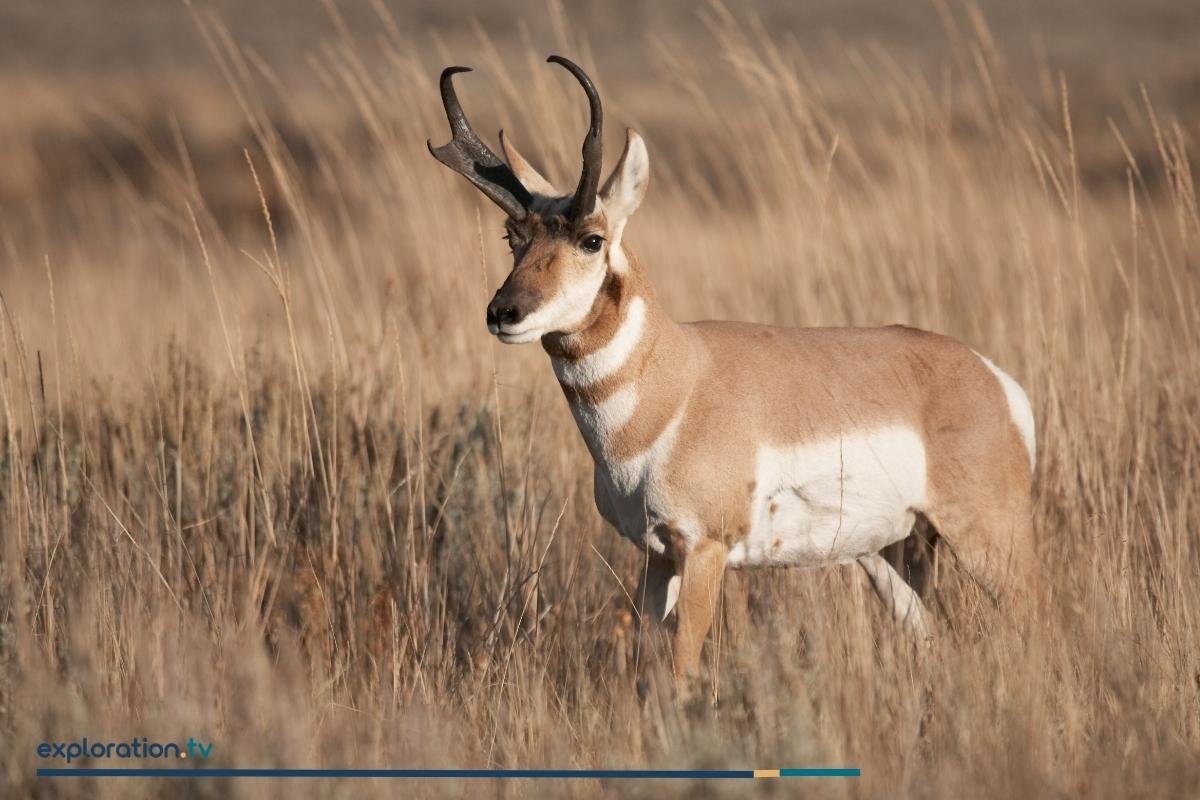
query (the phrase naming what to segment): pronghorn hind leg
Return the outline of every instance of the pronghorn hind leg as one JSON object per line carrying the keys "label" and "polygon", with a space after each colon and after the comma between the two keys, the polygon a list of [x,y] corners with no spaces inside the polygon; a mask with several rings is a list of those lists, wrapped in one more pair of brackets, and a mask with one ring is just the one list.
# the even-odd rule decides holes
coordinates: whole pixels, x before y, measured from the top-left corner
{"label": "pronghorn hind leg", "polygon": [[955,524],[953,519],[937,523],[942,536],[940,550],[948,551],[939,558],[941,575],[936,596],[952,628],[970,633],[990,630],[992,625],[1005,619],[1021,628],[1033,623],[1042,605],[1044,587],[1040,586],[1029,502],[1023,500],[983,513],[976,513]]}
{"label": "pronghorn hind leg", "polygon": [[894,620],[903,625],[906,631],[923,640],[929,639],[931,634],[926,618],[926,613],[923,603],[914,588],[908,584],[885,558],[877,553],[857,559],[859,565],[863,567],[873,588]]}
{"label": "pronghorn hind leg", "polygon": [[907,537],[884,547],[879,552],[923,600],[927,601],[936,580],[936,560],[938,549],[939,533],[930,520],[923,514],[918,512],[911,531]]}
{"label": "pronghorn hind leg", "polygon": [[1008,604],[1036,590],[1036,566],[1031,523],[1025,515],[1001,519],[992,524],[976,526],[968,537],[948,538],[949,548],[955,560],[968,579],[995,605]]}

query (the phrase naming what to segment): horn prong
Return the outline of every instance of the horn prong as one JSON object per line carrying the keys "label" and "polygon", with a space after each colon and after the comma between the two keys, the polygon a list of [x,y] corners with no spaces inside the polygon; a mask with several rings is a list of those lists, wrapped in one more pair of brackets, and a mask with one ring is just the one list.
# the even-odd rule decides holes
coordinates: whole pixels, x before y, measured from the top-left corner
{"label": "horn prong", "polygon": [[472,71],[470,67],[452,66],[441,71],[439,86],[444,108],[452,135],[451,142],[437,148],[427,141],[430,152],[438,161],[462,175],[515,220],[525,219],[533,197],[508,166],[480,140],[471,127],[455,91],[452,78],[455,74]]}

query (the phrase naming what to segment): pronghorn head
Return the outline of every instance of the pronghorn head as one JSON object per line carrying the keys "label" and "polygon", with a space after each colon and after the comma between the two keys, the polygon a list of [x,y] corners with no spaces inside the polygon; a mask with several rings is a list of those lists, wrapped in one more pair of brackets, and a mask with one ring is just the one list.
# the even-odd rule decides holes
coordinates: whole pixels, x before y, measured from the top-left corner
{"label": "pronghorn head", "polygon": [[600,188],[602,112],[599,96],[589,77],[575,64],[558,55],[547,59],[568,69],[585,89],[590,106],[591,124],[583,146],[583,166],[579,183],[572,194],[561,194],[524,159],[500,132],[503,162],[472,131],[453,88],[452,76],[469,68],[449,67],[441,74],[440,89],[453,137],[447,145],[429,150],[438,160],[465,177],[507,213],[506,236],[513,254],[514,268],[487,307],[487,329],[505,343],[531,342],[551,333],[571,333],[585,328],[593,318],[595,301],[608,276],[624,272],[629,266],[621,246],[622,229],[644,196],[648,180],[648,155],[640,135],[629,129],[623,155],[607,181]]}

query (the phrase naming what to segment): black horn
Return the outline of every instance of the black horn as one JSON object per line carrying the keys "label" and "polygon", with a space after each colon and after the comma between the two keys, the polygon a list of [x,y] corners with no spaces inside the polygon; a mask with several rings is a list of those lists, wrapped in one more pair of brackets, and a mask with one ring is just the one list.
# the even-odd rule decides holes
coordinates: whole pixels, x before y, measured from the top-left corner
{"label": "black horn", "polygon": [[557,55],[552,55],[546,60],[550,63],[556,63],[567,69],[579,82],[587,95],[590,108],[590,126],[582,147],[583,163],[579,184],[571,201],[568,213],[571,220],[576,221],[591,213],[595,207],[602,166],[602,110],[600,98],[594,85],[585,72],[577,65],[565,58]]}
{"label": "black horn", "polygon": [[472,71],[469,67],[453,66],[443,70],[440,79],[440,91],[453,139],[445,145],[435,148],[431,141],[427,142],[431,154],[443,164],[462,175],[499,206],[514,220],[523,220],[527,214],[533,196],[520,182],[507,164],[494,154],[475,134],[466,118],[453,86],[452,77],[456,73]]}

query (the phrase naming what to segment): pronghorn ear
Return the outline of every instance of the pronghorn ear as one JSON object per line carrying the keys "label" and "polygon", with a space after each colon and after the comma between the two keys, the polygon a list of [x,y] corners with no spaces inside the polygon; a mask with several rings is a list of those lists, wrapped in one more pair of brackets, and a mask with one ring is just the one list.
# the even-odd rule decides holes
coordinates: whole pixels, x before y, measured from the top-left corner
{"label": "pronghorn ear", "polygon": [[530,193],[547,197],[557,197],[560,193],[522,156],[509,141],[501,129],[499,136],[501,147],[506,161],[511,169],[518,179]]}
{"label": "pronghorn ear", "polygon": [[601,193],[601,200],[610,222],[616,224],[622,224],[639,206],[646,192],[649,176],[648,154],[642,137],[632,129],[627,129],[627,140],[621,158],[606,182]]}

